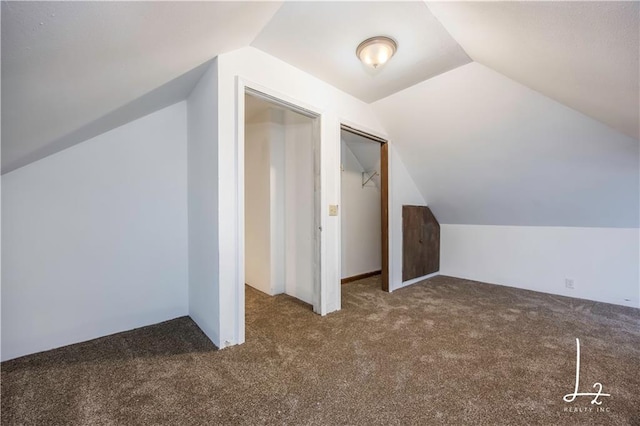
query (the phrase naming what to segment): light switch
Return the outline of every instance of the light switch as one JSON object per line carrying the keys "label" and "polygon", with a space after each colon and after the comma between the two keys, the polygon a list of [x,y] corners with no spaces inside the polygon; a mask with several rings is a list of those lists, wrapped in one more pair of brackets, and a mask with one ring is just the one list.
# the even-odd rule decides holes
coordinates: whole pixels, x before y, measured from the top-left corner
{"label": "light switch", "polygon": [[337,216],[338,214],[338,205],[329,205],[329,216]]}

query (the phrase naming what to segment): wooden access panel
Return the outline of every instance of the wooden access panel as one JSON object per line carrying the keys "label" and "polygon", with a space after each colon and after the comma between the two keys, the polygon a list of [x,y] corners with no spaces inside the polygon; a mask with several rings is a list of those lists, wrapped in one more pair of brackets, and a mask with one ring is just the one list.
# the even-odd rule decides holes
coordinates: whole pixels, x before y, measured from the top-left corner
{"label": "wooden access panel", "polygon": [[404,281],[430,274],[439,271],[440,245],[440,228],[439,224],[429,208],[424,206],[413,206],[403,205],[403,265],[402,276]]}
{"label": "wooden access panel", "polygon": [[388,144],[386,143],[381,145],[380,155],[381,161],[381,218],[382,222],[381,231],[381,245],[382,251],[381,256],[382,290],[388,292],[389,290],[389,245],[388,222],[388,207],[389,203],[388,192]]}

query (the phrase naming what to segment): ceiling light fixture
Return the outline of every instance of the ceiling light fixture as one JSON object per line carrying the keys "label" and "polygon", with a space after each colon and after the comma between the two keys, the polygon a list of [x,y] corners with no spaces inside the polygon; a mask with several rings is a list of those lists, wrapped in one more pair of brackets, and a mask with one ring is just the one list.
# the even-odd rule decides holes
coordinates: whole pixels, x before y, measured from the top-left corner
{"label": "ceiling light fixture", "polygon": [[383,36],[376,36],[363,41],[356,49],[356,55],[362,62],[374,68],[377,68],[387,62],[395,53],[397,49],[397,43],[389,37]]}

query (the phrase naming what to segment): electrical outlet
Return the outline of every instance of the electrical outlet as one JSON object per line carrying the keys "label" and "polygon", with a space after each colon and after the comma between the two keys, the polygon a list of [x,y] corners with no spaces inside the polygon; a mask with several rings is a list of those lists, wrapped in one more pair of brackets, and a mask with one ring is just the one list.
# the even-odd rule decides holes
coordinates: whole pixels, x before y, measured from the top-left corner
{"label": "electrical outlet", "polygon": [[338,214],[338,205],[329,205],[329,216],[337,216]]}
{"label": "electrical outlet", "polygon": [[569,278],[565,278],[565,287],[572,290],[575,288],[574,285],[574,280]]}

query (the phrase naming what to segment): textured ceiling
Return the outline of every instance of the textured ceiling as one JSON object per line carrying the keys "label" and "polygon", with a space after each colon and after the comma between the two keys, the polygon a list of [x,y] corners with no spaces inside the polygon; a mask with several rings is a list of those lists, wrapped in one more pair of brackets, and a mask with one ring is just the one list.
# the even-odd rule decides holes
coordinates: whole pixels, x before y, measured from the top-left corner
{"label": "textured ceiling", "polygon": [[280,6],[277,2],[2,2],[2,157],[3,171],[54,141],[71,133],[178,77],[221,53],[248,45]]}
{"label": "textured ceiling", "polygon": [[[423,2],[286,2],[253,42],[253,46],[321,79],[342,90],[366,102],[374,101],[429,78],[470,62],[466,54],[433,16]],[[356,48],[361,41],[376,35],[389,35],[398,42],[398,52],[382,69],[374,70],[364,66],[355,55]]]}
{"label": "textured ceiling", "polygon": [[640,95],[639,79],[640,49],[640,2],[428,2],[428,7],[449,32],[473,59],[529,87],[566,105],[603,122],[615,129],[635,138],[639,139]]}

